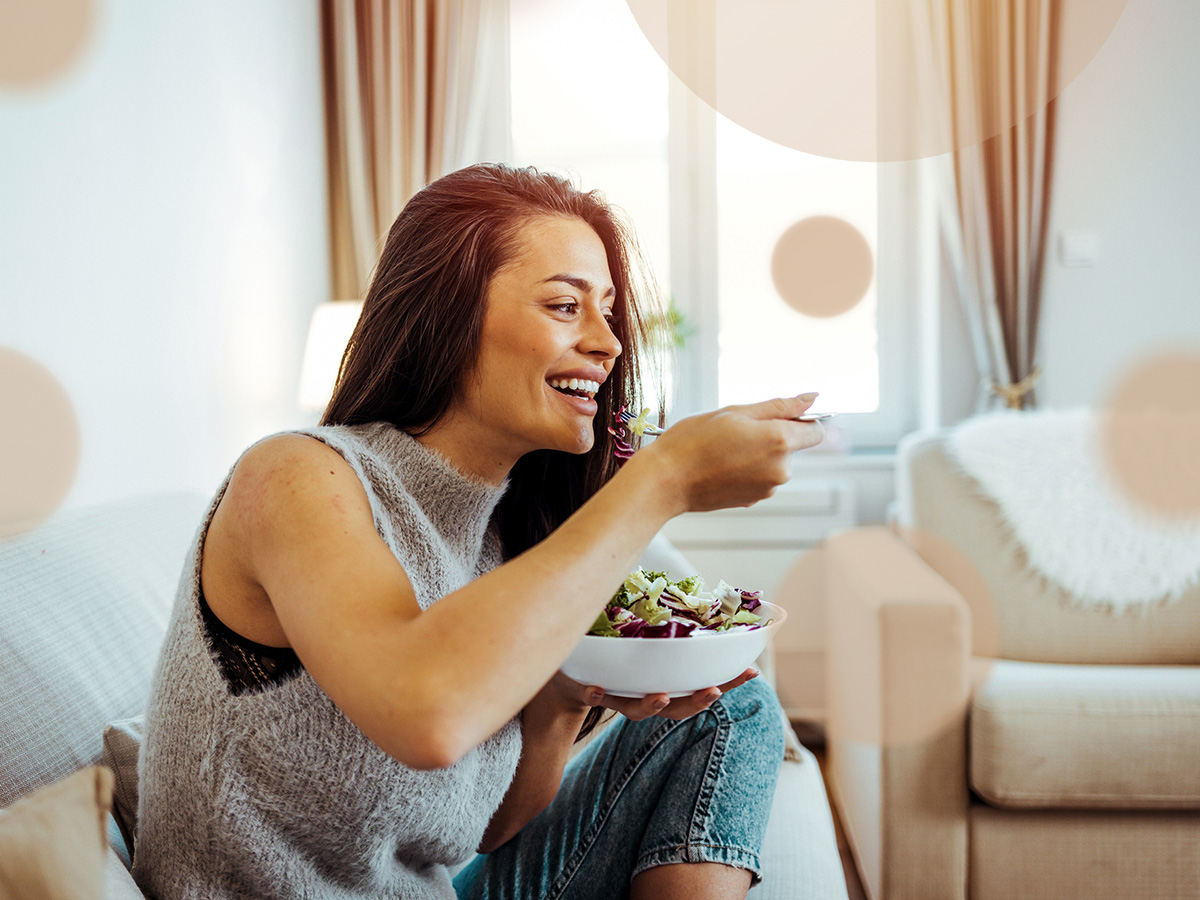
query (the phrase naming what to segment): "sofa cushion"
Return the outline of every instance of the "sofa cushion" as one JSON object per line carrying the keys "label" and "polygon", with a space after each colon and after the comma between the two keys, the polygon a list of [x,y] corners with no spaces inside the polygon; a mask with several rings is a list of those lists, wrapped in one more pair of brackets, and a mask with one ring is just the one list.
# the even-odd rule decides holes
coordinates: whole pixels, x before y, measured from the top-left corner
{"label": "sofa cushion", "polygon": [[101,734],[107,722],[139,713],[143,708],[187,550],[202,519],[206,498],[189,493],[153,495],[62,513],[38,529],[0,545],[0,672],[4,673],[4,690],[0,692],[0,805],[6,805],[38,787],[101,759]]}
{"label": "sofa cushion", "polygon": [[138,759],[140,747],[144,734],[144,715],[112,722],[104,728],[103,736],[102,763],[114,773],[113,813],[126,852],[132,857],[136,832],[138,805]]}
{"label": "sofa cushion", "polygon": [[106,863],[109,852],[104,823],[111,805],[113,782],[112,773],[101,767],[90,767],[36,791],[0,812],[0,896],[30,900],[103,900],[105,893]]}
{"label": "sofa cushion", "polygon": [[105,900],[145,900],[144,896],[134,881],[127,867],[117,853],[109,848],[105,873]]}
{"label": "sofa cushion", "polygon": [[847,886],[838,849],[832,814],[817,759],[807,748],[797,745],[797,761],[784,763],[781,767],[761,854],[763,880],[748,892],[746,900],[847,900]]}
{"label": "sofa cushion", "polygon": [[1042,808],[1200,809],[1200,769],[1197,742],[1200,731],[1200,667],[1077,665],[997,660],[972,700],[970,715],[970,779],[973,789],[991,804],[1007,807]]}

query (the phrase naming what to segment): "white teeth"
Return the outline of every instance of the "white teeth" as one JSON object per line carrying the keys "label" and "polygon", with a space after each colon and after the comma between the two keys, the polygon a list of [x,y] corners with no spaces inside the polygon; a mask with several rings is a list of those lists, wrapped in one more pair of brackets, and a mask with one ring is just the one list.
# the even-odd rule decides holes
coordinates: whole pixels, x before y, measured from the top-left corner
{"label": "white teeth", "polygon": [[549,384],[555,388],[570,390],[580,390],[592,395],[598,392],[600,386],[599,382],[583,379],[572,378],[570,379],[550,379]]}

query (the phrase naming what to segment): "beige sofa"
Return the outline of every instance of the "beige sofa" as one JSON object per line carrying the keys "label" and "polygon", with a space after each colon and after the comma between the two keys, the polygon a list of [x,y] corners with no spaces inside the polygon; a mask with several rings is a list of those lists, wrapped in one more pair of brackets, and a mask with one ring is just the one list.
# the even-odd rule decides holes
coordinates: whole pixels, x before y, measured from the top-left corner
{"label": "beige sofa", "polygon": [[1200,589],[1140,616],[1082,607],[1029,569],[994,506],[946,456],[944,433],[912,436],[900,447],[898,465],[899,526],[841,534],[825,548],[830,605],[828,754],[832,792],[870,900],[1200,899]]}
{"label": "beige sofa", "polygon": [[[127,871],[130,850],[116,819],[135,835],[136,787],[136,724],[127,721],[142,711],[186,551],[204,512],[206,497],[192,494],[161,494],[65,513],[30,534],[0,543],[0,801],[1,808],[84,767],[104,762],[116,773],[115,817],[108,820],[110,843],[107,886],[109,900],[142,898]],[[782,764],[764,850],[765,880],[750,893],[750,900],[844,900],[846,891],[829,805],[816,761],[807,750],[794,743],[791,760]],[[658,544],[645,562],[656,567],[669,567],[671,547]],[[120,720],[120,727],[108,729],[112,740],[102,749],[106,724]]]}

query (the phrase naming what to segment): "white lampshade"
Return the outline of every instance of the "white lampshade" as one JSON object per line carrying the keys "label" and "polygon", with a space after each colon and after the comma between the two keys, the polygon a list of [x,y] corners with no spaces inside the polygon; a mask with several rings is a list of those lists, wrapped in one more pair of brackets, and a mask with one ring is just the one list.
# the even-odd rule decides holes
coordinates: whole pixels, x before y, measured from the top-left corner
{"label": "white lampshade", "polygon": [[297,401],[303,409],[315,411],[324,410],[331,397],[341,359],[362,308],[361,301],[333,301],[321,305],[314,310],[307,339]]}

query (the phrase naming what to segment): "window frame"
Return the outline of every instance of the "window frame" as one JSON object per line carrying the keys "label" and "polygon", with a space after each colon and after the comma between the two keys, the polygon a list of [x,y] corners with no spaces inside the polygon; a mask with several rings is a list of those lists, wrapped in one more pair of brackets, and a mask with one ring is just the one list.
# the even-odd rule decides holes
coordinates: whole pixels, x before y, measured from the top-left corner
{"label": "window frame", "polygon": [[[711,77],[715,67],[699,63],[716,57],[716,0],[667,0],[669,66],[664,66],[667,83],[667,225],[671,296],[686,321],[687,338],[683,347],[673,350],[669,420],[715,408],[719,398],[719,337],[717,113],[687,87],[701,77]],[[847,435],[850,454],[892,451],[901,437],[916,427],[927,390],[928,366],[919,347],[928,345],[928,292],[936,282],[928,278],[931,215],[921,201],[919,163],[877,163],[877,233],[875,243],[876,347],[879,369],[879,409],[873,413],[842,414],[834,421]],[[509,116],[509,147],[513,141],[512,120]]]}
{"label": "window frame", "polygon": [[[715,68],[700,66],[698,61],[715,58],[716,6],[712,0],[668,0],[668,43],[670,56],[668,102],[669,229],[672,291],[677,306],[689,323],[689,339],[676,354],[677,379],[672,415],[680,416],[714,408],[718,400],[718,270],[716,112],[686,86]],[[877,165],[878,227],[875,270],[879,373],[879,409],[873,413],[841,414],[836,422],[848,432],[852,451],[892,450],[901,437],[915,427],[917,416],[917,342],[919,335],[917,292],[909,262],[923,233],[922,220],[908,200],[915,195],[914,168],[907,163],[882,163]],[[684,71],[685,81],[673,74]]]}

